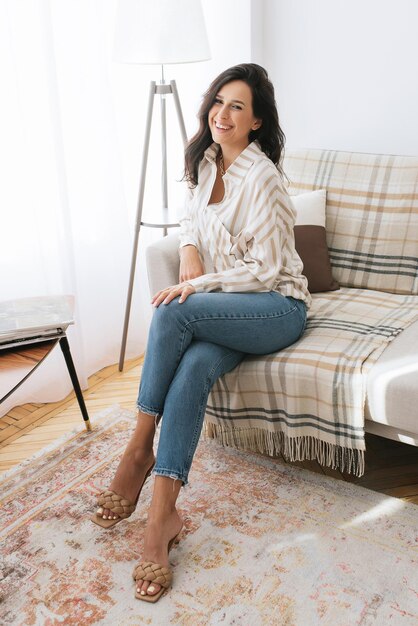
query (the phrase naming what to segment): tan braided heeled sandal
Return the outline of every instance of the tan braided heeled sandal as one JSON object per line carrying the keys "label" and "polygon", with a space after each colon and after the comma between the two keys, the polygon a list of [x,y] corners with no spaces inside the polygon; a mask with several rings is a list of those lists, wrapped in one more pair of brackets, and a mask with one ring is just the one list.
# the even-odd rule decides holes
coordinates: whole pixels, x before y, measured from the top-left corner
{"label": "tan braided heeled sandal", "polygon": [[[164,567],[156,563],[147,561],[143,561],[136,566],[133,573],[133,577],[136,583],[141,580],[149,581],[161,585],[161,589],[156,594],[148,594],[142,595],[136,591],[135,594],[135,598],[154,603],[162,596],[164,592],[170,588],[173,578],[173,574],[170,568]],[[169,553],[173,543],[178,543],[181,530],[175,537],[171,539],[168,545],[168,551]]]}
{"label": "tan braided heeled sandal", "polygon": [[143,487],[147,479],[151,473],[155,463],[153,463],[149,469],[148,469],[143,482],[139,489],[135,502],[133,503],[127,499],[111,490],[107,490],[99,494],[97,502],[97,506],[105,509],[109,509],[113,514],[118,515],[118,519],[105,519],[96,513],[92,515],[90,519],[96,524],[106,529],[112,527],[124,519],[130,517],[135,510]]}

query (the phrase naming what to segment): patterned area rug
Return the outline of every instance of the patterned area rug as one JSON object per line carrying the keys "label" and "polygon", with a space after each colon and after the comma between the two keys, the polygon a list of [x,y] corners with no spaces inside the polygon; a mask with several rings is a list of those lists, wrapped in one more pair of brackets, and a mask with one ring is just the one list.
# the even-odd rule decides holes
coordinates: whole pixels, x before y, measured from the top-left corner
{"label": "patterned area rug", "polygon": [[132,569],[141,556],[142,536],[154,478],[146,483],[135,515],[106,532],[88,520],[98,488],[109,483],[134,425],[134,413],[113,406],[106,414],[95,418],[92,434],[84,431],[43,452],[2,477],[1,549],[3,561],[1,624],[32,625],[82,624],[211,626],[215,625],[358,626],[414,625],[418,624],[417,506],[252,453],[222,447],[219,443],[201,438],[189,477],[190,485],[180,491],[178,506],[188,520],[180,542],[169,554],[174,571],[174,587],[154,605],[135,600]]}

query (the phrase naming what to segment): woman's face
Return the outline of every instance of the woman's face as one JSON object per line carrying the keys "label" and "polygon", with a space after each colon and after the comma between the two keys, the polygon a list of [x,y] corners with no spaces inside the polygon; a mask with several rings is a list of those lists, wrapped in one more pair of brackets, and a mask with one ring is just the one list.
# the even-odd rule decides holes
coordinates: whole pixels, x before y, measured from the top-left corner
{"label": "woman's face", "polygon": [[240,152],[248,146],[249,142],[249,131],[258,129],[261,125],[261,120],[254,117],[252,105],[252,93],[250,88],[244,81],[236,80],[223,85],[217,95],[215,101],[208,114],[208,123],[213,137],[213,141],[227,148],[232,148],[236,151]]}

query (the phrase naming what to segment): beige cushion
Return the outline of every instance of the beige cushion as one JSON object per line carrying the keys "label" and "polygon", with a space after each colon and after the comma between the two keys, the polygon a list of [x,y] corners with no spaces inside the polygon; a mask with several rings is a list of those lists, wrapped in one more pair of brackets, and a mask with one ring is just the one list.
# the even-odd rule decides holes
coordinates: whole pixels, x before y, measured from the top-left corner
{"label": "beige cushion", "polygon": [[399,334],[387,347],[370,371],[367,386],[367,399],[365,411],[365,417],[370,420],[411,432],[418,432],[418,322],[415,322]]}
{"label": "beige cushion", "polygon": [[146,262],[150,295],[153,296],[157,292],[169,286],[179,283],[179,269],[180,261],[178,247],[179,249],[179,237],[177,232],[166,236],[155,242],[146,248]]}

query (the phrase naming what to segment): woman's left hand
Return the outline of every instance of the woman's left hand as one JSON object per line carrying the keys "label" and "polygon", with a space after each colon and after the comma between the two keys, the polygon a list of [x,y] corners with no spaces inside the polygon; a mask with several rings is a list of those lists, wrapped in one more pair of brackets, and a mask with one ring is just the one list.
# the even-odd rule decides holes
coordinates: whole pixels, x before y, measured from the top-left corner
{"label": "woman's left hand", "polygon": [[154,307],[158,307],[163,301],[163,304],[167,304],[176,297],[180,295],[179,304],[185,301],[189,295],[196,292],[195,288],[191,284],[187,282],[183,282],[176,285],[169,287],[157,292],[153,297],[151,301]]}

